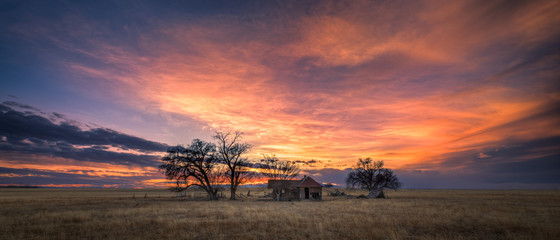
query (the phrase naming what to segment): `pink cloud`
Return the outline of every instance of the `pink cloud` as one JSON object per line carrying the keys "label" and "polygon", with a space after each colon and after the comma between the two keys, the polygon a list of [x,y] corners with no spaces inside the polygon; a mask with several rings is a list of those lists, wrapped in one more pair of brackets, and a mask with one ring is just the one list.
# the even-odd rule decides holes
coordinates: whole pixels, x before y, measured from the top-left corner
{"label": "pink cloud", "polygon": [[[89,86],[134,107],[156,109],[197,119],[212,129],[237,129],[246,132],[247,140],[255,145],[253,158],[264,152],[275,152],[280,158],[333,160],[336,167],[349,166],[359,157],[369,156],[388,160],[389,166],[400,167],[421,162],[438,162],[443,154],[495,145],[509,139],[530,140],[538,136],[552,136],[559,133],[552,128],[557,121],[546,119],[533,126],[499,128],[535,113],[544,106],[559,99],[557,92],[541,95],[542,89],[550,86],[552,78],[558,77],[558,72],[527,68],[508,74],[507,69],[526,60],[515,59],[558,35],[558,4],[552,1],[524,3],[506,10],[496,2],[436,2],[426,1],[405,9],[392,2],[381,6],[366,2],[352,3],[342,8],[335,3],[325,7],[316,7],[314,14],[289,16],[257,26],[248,25],[233,17],[219,16],[152,29],[141,37],[134,48],[118,43],[113,45],[104,39],[87,39],[92,48],[84,49],[46,33],[66,48],[106,64],[101,67],[82,62],[62,63],[76,75],[94,82],[79,82],[80,87]],[[527,86],[518,86],[522,74],[539,75],[541,80]],[[502,44],[516,49],[499,49]],[[272,40],[284,32],[285,38]],[[264,31],[246,31],[245,28],[258,29]]]}

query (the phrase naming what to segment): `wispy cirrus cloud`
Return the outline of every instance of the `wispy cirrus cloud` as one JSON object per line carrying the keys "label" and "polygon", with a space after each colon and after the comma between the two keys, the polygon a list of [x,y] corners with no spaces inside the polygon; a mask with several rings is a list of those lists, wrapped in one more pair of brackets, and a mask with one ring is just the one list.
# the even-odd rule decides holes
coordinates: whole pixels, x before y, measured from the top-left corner
{"label": "wispy cirrus cloud", "polygon": [[[442,2],[438,1],[401,2],[351,1],[332,1],[319,4],[290,2],[267,4],[250,4],[231,9],[192,14],[153,15],[149,7],[140,6],[143,18],[133,14],[103,22],[78,14],[64,15],[54,20],[34,21],[13,27],[14,31],[30,42],[47,41],[63,53],[56,65],[73,78],[68,85],[87,94],[99,97],[117,99],[133,108],[166,112],[198,120],[211,129],[236,129],[244,131],[248,140],[255,145],[252,158],[257,158],[259,153],[274,152],[279,156],[296,160],[318,159],[326,169],[347,169],[357,158],[369,156],[387,161],[388,166],[406,171],[442,171],[464,167],[444,164],[456,154],[468,152],[464,157],[474,161],[486,150],[512,144],[523,144],[559,136],[558,116],[553,113],[560,100],[557,80],[560,75],[557,65],[560,55],[557,45],[560,38],[558,11],[560,6],[556,1],[511,2],[507,1]],[[137,18],[143,25],[133,24]]]}
{"label": "wispy cirrus cloud", "polygon": [[[138,95],[146,97],[132,99],[148,102],[164,110],[194,117],[215,128],[238,128],[258,137],[251,139],[259,144],[257,150],[278,152],[283,156],[347,160],[366,155],[374,155],[392,160],[389,153],[400,152],[397,165],[433,157],[421,149],[435,148],[435,155],[450,151],[444,145],[461,138],[460,148],[474,147],[465,136],[524,117],[544,105],[555,104],[557,93],[537,97],[559,73],[550,69],[559,52],[550,52],[530,57],[540,50],[535,43],[552,44],[558,32],[549,30],[557,21],[548,9],[559,7],[551,3],[513,5],[506,12],[499,3],[473,5],[462,2],[445,4],[418,3],[421,10],[396,8],[393,4],[361,3],[350,4],[340,11],[330,11],[338,6],[311,6],[313,14],[291,15],[293,25],[274,25],[277,21],[264,21],[257,24],[229,15],[211,16],[191,23],[166,26],[157,25],[141,38],[138,46],[143,53],[123,46],[100,43],[87,55],[98,61],[111,63],[111,67],[103,68],[77,63],[67,65],[76,72],[98,79],[115,80],[122,85],[119,90],[130,88],[129,96]],[[500,141],[506,136],[482,135],[477,139],[481,144]],[[540,78],[534,84],[528,85],[521,82],[526,73]],[[273,41],[278,32],[286,33],[286,37]],[[528,56],[538,64],[522,64]],[[519,24],[533,16],[540,16],[529,23]],[[400,21],[381,21],[395,15]],[[247,18],[258,20],[260,16],[248,14]],[[372,8],[381,15],[367,14]],[[484,27],[476,26],[477,21],[487,23]]]}

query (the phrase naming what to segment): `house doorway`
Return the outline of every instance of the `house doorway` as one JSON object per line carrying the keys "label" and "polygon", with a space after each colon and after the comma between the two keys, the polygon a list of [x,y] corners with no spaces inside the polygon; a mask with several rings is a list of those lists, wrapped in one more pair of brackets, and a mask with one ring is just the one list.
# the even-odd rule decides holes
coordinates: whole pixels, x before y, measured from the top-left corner
{"label": "house doorway", "polygon": [[305,199],[309,199],[309,188],[306,187],[304,190],[305,192]]}

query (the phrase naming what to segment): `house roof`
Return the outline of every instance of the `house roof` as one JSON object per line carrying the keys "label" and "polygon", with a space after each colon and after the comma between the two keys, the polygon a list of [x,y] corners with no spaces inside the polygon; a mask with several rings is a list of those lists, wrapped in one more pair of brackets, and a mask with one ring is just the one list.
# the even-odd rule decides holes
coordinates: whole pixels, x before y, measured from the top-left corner
{"label": "house roof", "polygon": [[307,176],[303,178],[298,185],[298,187],[321,187],[323,186],[310,177]]}
{"label": "house roof", "polygon": [[322,185],[317,182],[313,179],[311,177],[305,176],[303,179],[299,180],[268,180],[268,189],[274,188],[276,187],[287,188],[308,187],[322,187]]}
{"label": "house roof", "polygon": [[277,188],[277,187],[284,188],[296,188],[299,183],[302,180],[268,180],[268,189]]}

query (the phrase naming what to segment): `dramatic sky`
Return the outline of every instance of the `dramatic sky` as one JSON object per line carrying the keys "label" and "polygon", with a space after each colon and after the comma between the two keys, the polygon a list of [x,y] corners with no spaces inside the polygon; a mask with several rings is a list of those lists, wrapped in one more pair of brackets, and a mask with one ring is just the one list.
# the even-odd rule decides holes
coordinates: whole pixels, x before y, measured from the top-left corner
{"label": "dramatic sky", "polygon": [[0,2],[0,185],[80,186],[85,187],[141,187],[164,186],[163,174],[157,170],[158,160],[169,146],[190,143],[194,137],[209,141],[214,131],[241,130],[245,141],[253,145],[248,159],[257,161],[261,153],[273,153],[282,159],[299,161],[304,172],[321,182],[344,183],[344,177],[358,159],[368,157],[385,161],[386,166],[395,170],[406,188],[560,188],[560,1],[199,1],[13,1]]}

